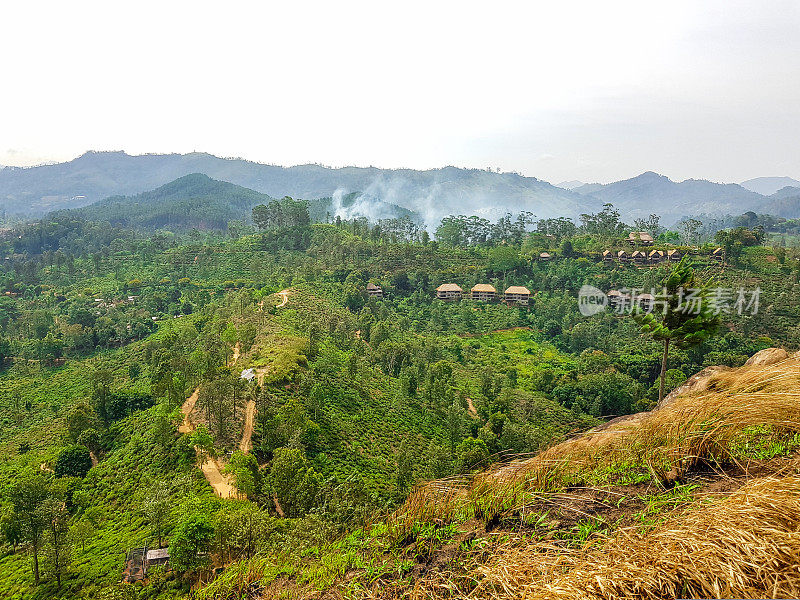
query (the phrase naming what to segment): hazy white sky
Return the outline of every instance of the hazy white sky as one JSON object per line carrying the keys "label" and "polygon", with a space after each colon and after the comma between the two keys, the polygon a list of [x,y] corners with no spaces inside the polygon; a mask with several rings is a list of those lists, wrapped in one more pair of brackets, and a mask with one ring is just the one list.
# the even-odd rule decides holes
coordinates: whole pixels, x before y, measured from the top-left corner
{"label": "hazy white sky", "polygon": [[0,164],[23,165],[71,159],[89,149],[123,149],[130,153],[200,151],[286,165],[304,163],[426,168],[439,166],[498,167],[557,182],[566,179],[606,182],[653,169],[678,180],[693,177],[732,182],[762,175],[800,175],[800,2],[790,1],[649,2],[645,1],[455,2],[265,2],[99,1],[43,2],[4,2],[0,15]]}

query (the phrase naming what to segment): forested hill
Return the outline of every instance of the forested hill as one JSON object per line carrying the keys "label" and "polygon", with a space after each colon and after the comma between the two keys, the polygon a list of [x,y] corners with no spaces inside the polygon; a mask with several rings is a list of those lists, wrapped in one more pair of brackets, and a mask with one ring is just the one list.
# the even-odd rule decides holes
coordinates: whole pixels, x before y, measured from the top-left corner
{"label": "forested hill", "polygon": [[288,168],[251,162],[240,159],[225,159],[202,153],[130,156],[123,152],[89,152],[70,162],[29,168],[5,168],[0,171],[0,213],[7,215],[40,216],[54,210],[85,206],[109,196],[129,196],[153,189],[190,173],[203,173],[213,178],[243,186],[277,198],[285,196],[308,199],[331,197],[338,193],[363,192],[364,200],[377,200],[418,212],[430,223],[448,214],[501,214],[507,210],[530,210],[540,217],[557,216],[573,216],[596,209],[596,201],[533,178],[510,173],[496,173],[483,170],[448,167],[426,171],[347,167],[335,169],[314,165],[303,165]]}
{"label": "forested hill", "polygon": [[195,173],[180,178],[156,189],[133,196],[114,196],[72,212],[89,219],[107,221],[114,225],[148,229],[168,228],[173,229],[226,229],[230,220],[248,218],[253,206],[267,203],[273,198],[250,189],[222,181],[218,181],[203,174]]}
{"label": "forested hill", "polygon": [[[106,221],[116,226],[147,230],[167,229],[172,230],[198,229],[203,230],[227,230],[231,221],[250,222],[253,207],[260,204],[267,204],[274,199],[269,196],[241,186],[213,179],[204,174],[194,173],[177,179],[154,190],[131,196],[113,196],[85,207],[51,213],[54,218],[67,214],[95,221]],[[404,208],[377,200],[367,200],[359,191],[348,194],[310,200],[307,204],[311,219],[316,222],[325,222],[339,216],[344,219],[367,216],[374,220],[404,218],[418,222],[419,216]]]}

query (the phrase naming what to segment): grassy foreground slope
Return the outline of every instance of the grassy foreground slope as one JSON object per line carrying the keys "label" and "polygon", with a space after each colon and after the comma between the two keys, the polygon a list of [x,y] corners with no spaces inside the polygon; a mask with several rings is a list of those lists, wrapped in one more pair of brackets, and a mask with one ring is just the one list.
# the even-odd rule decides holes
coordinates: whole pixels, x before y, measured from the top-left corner
{"label": "grassy foreground slope", "polygon": [[469,478],[434,481],[415,490],[402,508],[383,521],[303,557],[275,554],[232,565],[221,577],[199,592],[199,598],[297,598],[320,597],[375,598],[577,598],[591,599],[691,597],[708,598],[797,597],[800,592],[800,536],[800,356],[769,349],[738,369],[715,369],[695,378],[660,408],[613,423],[557,445],[528,460],[502,465]]}

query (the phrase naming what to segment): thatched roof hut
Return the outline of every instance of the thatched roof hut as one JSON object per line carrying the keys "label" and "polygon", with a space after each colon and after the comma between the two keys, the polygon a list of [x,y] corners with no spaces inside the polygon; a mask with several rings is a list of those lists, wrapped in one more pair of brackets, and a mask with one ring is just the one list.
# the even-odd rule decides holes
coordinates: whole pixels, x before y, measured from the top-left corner
{"label": "thatched roof hut", "polygon": [[509,286],[504,293],[504,299],[509,304],[517,304],[527,306],[529,302],[531,292],[529,289],[523,286]]}
{"label": "thatched roof hut", "polygon": [[654,244],[654,240],[651,234],[647,232],[641,231],[636,232],[630,232],[628,238],[629,243],[633,245],[639,244],[645,246],[649,246]]}
{"label": "thatched roof hut", "polygon": [[471,288],[471,297],[473,300],[488,301],[496,299],[497,292],[496,288],[489,284],[477,284]]}
{"label": "thatched roof hut", "polygon": [[438,299],[445,300],[460,300],[464,290],[458,285],[454,283],[444,283],[437,287],[436,292]]}

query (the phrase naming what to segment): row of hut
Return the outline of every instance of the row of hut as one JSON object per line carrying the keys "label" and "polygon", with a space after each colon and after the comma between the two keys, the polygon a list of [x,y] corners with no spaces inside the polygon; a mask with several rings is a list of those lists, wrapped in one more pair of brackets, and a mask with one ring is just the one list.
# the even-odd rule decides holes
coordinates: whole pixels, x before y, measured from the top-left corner
{"label": "row of hut", "polygon": [[[510,286],[500,295],[496,288],[490,284],[477,284],[470,289],[468,297],[473,300],[485,302],[492,302],[500,299],[509,305],[513,305],[528,306],[531,293],[529,289],[523,286]],[[459,301],[465,296],[464,291],[458,284],[452,283],[444,283],[437,287],[436,292],[437,299],[445,301]]]}
{"label": "row of hut", "polygon": [[[510,305],[528,306],[531,293],[529,289],[523,286],[510,286],[500,295],[496,288],[489,284],[478,284],[473,286],[467,295],[469,299],[487,302],[502,300]],[[464,290],[456,283],[445,283],[437,287],[436,292],[437,299],[448,301],[460,301],[465,295]],[[366,285],[366,292],[369,297],[377,299],[384,299],[383,288],[371,282]]]}
{"label": "row of hut", "polygon": [[[621,250],[615,253],[609,250],[605,250],[602,254],[602,260],[607,263],[611,263],[615,261],[622,263],[647,264],[656,264],[664,262],[678,262],[684,257],[683,253],[675,249],[665,251],[653,250],[648,253],[638,250],[629,253],[624,250]],[[724,256],[724,252],[722,248],[716,248],[711,254],[711,258],[722,263]]]}

